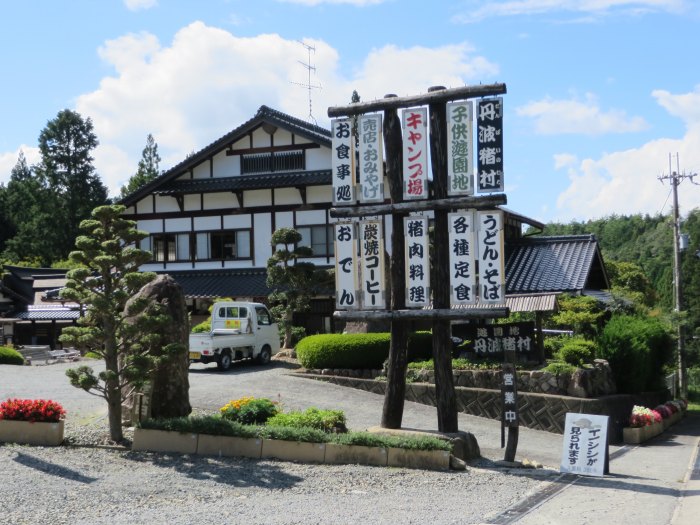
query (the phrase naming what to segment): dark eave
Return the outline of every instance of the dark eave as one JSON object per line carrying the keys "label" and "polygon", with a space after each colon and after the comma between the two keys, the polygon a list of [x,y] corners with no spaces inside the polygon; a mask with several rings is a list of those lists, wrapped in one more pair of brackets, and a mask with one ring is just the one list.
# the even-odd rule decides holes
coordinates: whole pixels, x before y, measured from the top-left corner
{"label": "dark eave", "polygon": [[181,175],[229,147],[238,140],[262,125],[266,123],[286,129],[295,134],[322,145],[331,147],[331,131],[321,127],[291,116],[263,105],[259,109],[254,117],[240,126],[194,154],[165,172],[159,177],[118,201],[125,206],[130,206],[151,193],[157,193],[156,190],[165,183]]}

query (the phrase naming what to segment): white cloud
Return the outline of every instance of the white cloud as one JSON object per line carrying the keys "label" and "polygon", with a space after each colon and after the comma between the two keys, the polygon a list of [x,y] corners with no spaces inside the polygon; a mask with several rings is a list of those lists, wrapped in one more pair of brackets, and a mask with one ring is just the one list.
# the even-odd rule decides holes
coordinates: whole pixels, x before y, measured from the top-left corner
{"label": "white cloud", "polygon": [[145,10],[152,8],[158,5],[158,0],[124,0],[124,3],[127,8],[132,11]]}
{"label": "white cloud", "polygon": [[571,154],[565,153],[557,154],[553,156],[555,163],[555,169],[560,169],[565,167],[569,167],[577,163],[578,160],[576,156]]}
{"label": "white cloud", "polygon": [[583,102],[575,99],[565,100],[557,100],[549,98],[529,103],[516,109],[517,115],[534,118],[535,124],[535,131],[539,134],[547,135],[564,134],[574,134],[597,135],[612,133],[624,133],[640,131],[648,128],[648,125],[642,117],[627,117],[624,111],[614,110],[602,111],[596,98],[592,93],[587,93]]}
{"label": "white cloud", "polygon": [[0,153],[0,184],[6,184],[9,182],[12,170],[17,163],[20,152],[24,153],[27,164],[31,167],[34,164],[38,163],[40,159],[39,151],[37,147],[32,147],[22,144],[17,150],[10,152]]}
{"label": "white cloud", "polygon": [[516,0],[500,1],[494,0],[483,2],[474,0],[470,3],[476,4],[476,7],[454,17],[453,21],[460,23],[474,23],[493,17],[565,13],[575,15],[579,21],[593,21],[595,16],[578,17],[582,14],[594,15],[598,16],[608,14],[613,12],[626,15],[659,12],[680,13],[689,7],[689,0]]}
{"label": "white cloud", "polygon": [[[696,147],[700,140],[700,113],[694,105],[700,102],[700,86],[692,93],[677,95],[658,90],[653,93],[661,105],[674,115],[682,115],[686,119],[687,129],[685,135],[679,139],[662,138],[651,141],[636,148],[604,155],[598,159],[585,159],[573,166],[563,164],[559,167],[568,167],[569,186],[557,199],[558,220],[600,217],[615,213],[620,214],[646,213],[653,214],[661,212],[668,213],[671,204],[667,199],[670,188],[667,180],[663,185],[656,177],[668,172],[668,155],[679,153],[681,168],[696,173],[700,170],[700,150]],[[681,214],[700,206],[700,189],[686,181],[678,192]]]}
{"label": "white cloud", "polygon": [[[100,144],[95,153],[95,166],[113,196],[135,171],[148,133],[153,133],[162,158],[161,168],[165,169],[183,160],[187,154],[199,150],[252,117],[263,104],[304,119],[308,116],[308,92],[292,82],[307,82],[307,72],[296,60],[307,60],[306,50],[295,40],[286,40],[274,33],[247,38],[237,37],[227,31],[196,22],[178,31],[170,45],[164,45],[149,33],[131,34],[107,42],[100,50],[100,57],[115,69],[115,75],[103,79],[96,90],[78,97],[75,110],[92,119]],[[307,40],[317,50],[311,56],[318,76],[311,81],[320,84],[322,89],[312,91],[313,115],[320,125],[329,125],[326,111],[329,106],[348,104],[354,88],[365,101],[380,98],[401,86],[406,92],[398,95],[424,93],[432,85],[461,86],[470,81],[481,81],[497,72],[499,68],[482,57],[474,55],[472,48],[465,44],[433,48],[418,47],[403,49],[391,46],[372,51],[358,71],[338,72],[339,57],[337,51],[323,41]]]}

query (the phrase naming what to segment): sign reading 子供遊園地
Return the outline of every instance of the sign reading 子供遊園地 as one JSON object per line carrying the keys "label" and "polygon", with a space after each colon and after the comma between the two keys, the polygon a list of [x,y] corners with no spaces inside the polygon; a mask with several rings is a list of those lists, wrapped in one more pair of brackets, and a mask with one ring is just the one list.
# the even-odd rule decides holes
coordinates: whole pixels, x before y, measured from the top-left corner
{"label": "sign reading \u5b50\u4f9b\u904a\u5712\u5730", "polygon": [[574,413],[566,413],[560,472],[594,476],[603,476],[606,472],[606,462],[608,455],[607,433],[608,425],[608,416]]}

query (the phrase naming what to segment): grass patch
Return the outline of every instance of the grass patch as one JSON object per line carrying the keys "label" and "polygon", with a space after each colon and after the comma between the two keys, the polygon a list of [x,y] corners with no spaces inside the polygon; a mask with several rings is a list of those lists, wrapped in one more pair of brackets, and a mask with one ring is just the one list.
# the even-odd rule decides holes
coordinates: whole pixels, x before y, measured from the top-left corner
{"label": "grass patch", "polygon": [[[500,370],[503,365],[501,361],[486,359],[475,361],[464,358],[456,358],[452,360],[452,370]],[[416,361],[408,363],[408,370],[419,370],[423,369],[434,370],[434,361],[430,359],[428,360],[420,361]],[[516,368],[520,369],[521,365],[516,365]]]}

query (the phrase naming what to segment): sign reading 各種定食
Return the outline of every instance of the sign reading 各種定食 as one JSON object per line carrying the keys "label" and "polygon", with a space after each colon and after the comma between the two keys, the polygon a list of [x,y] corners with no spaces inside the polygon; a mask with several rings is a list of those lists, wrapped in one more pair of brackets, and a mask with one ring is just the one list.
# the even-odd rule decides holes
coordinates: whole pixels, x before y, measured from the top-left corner
{"label": "sign reading \u5404\u7a2e\u5b9a\u98df", "polygon": [[474,210],[467,210],[448,214],[449,264],[450,278],[451,304],[455,305],[464,304],[472,304],[476,302],[476,282],[475,259],[476,248],[474,226]]}
{"label": "sign reading \u5404\u7a2e\u5b9a\u98df", "polygon": [[603,476],[606,472],[606,463],[608,455],[607,433],[608,425],[608,416],[573,413],[566,413],[560,472],[594,476]]}

